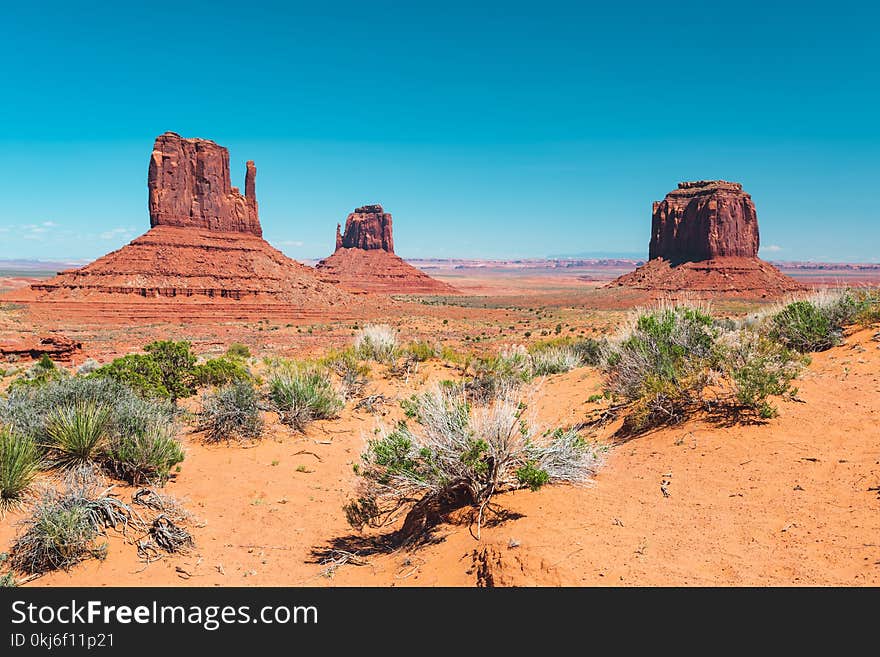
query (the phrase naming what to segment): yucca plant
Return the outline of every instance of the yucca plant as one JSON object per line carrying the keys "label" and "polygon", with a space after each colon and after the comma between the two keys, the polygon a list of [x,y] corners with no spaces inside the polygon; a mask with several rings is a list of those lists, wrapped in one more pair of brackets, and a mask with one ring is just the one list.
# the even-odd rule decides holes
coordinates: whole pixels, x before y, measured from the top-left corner
{"label": "yucca plant", "polygon": [[106,445],[110,414],[109,408],[92,402],[79,402],[72,405],[58,408],[52,412],[47,427],[49,439],[48,447],[55,452],[54,460],[62,467],[68,467],[97,460]]}
{"label": "yucca plant", "polygon": [[0,515],[10,508],[21,504],[22,499],[40,468],[42,460],[42,455],[39,448],[32,439],[18,435],[5,428],[0,430]]}

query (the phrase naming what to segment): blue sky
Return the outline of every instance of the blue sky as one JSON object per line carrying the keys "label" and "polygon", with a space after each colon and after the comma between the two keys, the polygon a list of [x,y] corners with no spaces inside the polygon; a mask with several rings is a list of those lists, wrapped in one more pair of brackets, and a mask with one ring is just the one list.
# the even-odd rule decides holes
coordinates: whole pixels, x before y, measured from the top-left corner
{"label": "blue sky", "polygon": [[255,159],[261,219],[266,237],[294,258],[322,257],[333,250],[335,225],[359,204],[380,202],[394,215],[396,251],[408,257],[524,257],[571,253],[647,254],[652,204],[682,180],[716,178],[741,181],[757,205],[764,257],[783,260],[880,261],[880,120],[880,42],[875,35],[880,13],[868,3],[668,2],[595,3],[521,2],[366,3],[170,2],[156,0],[146,3],[7,3],[0,14],[3,24],[0,124],[0,258],[92,258],[119,247],[148,228],[146,174],[153,138],[166,130],[214,140],[230,149],[234,184],[243,186],[244,160]]}

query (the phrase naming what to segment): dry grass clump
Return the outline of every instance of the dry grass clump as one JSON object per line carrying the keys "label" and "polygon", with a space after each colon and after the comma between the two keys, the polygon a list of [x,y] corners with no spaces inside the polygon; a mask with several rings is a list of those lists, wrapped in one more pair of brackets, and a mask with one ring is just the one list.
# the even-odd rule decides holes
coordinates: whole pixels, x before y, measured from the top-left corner
{"label": "dry grass clump", "polygon": [[396,355],[398,346],[398,335],[396,329],[386,324],[368,324],[359,330],[355,336],[354,347],[358,356],[364,359],[384,363],[392,361]]}
{"label": "dry grass clump", "polygon": [[348,520],[356,528],[384,526],[406,512],[403,534],[415,536],[440,521],[447,510],[467,506],[475,508],[477,525],[481,524],[483,511],[495,493],[526,487],[536,490],[544,484],[558,482],[586,484],[601,463],[601,449],[585,441],[573,431],[540,432],[524,415],[525,407],[511,389],[501,391],[484,405],[472,406],[462,392],[437,389],[414,398],[416,426],[402,423],[384,430],[380,437],[369,441],[355,470],[359,477],[356,499],[345,507]]}
{"label": "dry grass clump", "polygon": [[233,439],[255,439],[261,437],[263,430],[263,422],[259,409],[260,396],[251,381],[239,381],[205,394],[202,401],[202,409],[199,414],[198,428],[204,432],[206,442],[216,442]]}
{"label": "dry grass clump", "polygon": [[344,396],[334,386],[326,369],[313,364],[288,363],[281,366],[270,376],[268,397],[273,408],[277,411],[282,422],[302,432],[308,424],[315,420],[336,418],[344,405]]}

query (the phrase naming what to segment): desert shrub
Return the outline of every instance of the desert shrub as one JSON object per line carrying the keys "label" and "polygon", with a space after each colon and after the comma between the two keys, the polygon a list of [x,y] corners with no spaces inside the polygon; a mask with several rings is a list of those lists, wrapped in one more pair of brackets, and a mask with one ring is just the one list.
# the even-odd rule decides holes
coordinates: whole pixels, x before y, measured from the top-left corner
{"label": "desert shrub", "polygon": [[776,416],[779,410],[768,401],[771,396],[794,397],[798,390],[792,386],[792,382],[805,363],[805,357],[754,331],[748,330],[741,330],[724,334],[722,368],[731,383],[735,403],[744,409],[756,412],[761,419],[768,419]]}
{"label": "desert shrub", "polygon": [[106,544],[98,544],[97,540],[107,529],[126,525],[131,517],[131,509],[107,493],[105,482],[90,469],[76,468],[67,475],[63,490],[46,489],[39,500],[33,505],[32,515],[21,523],[22,530],[14,542],[10,551],[10,565],[17,571],[32,574],[37,574],[58,569],[65,569],[89,557],[103,558],[106,553]]}
{"label": "desert shrub", "polygon": [[6,428],[0,428],[0,516],[9,508],[19,505],[41,467],[42,457],[41,451],[30,437],[18,435]]}
{"label": "desert shrub", "polygon": [[83,362],[77,369],[77,374],[82,376],[90,374],[100,368],[100,364],[95,360],[90,358]]}
{"label": "desert shrub", "polygon": [[539,376],[555,374],[567,372],[581,365],[581,361],[578,355],[571,347],[563,346],[560,346],[538,351],[531,354],[531,366],[533,374]]}
{"label": "desert shrub", "polygon": [[58,380],[40,388],[13,390],[5,400],[0,400],[0,421],[20,434],[31,438],[40,445],[50,444],[49,421],[58,409],[92,404],[107,410],[109,414],[107,431],[111,435],[129,435],[143,431],[149,426],[155,424],[166,424],[173,421],[173,409],[168,405],[143,399],[127,386],[110,379],[77,376]]}
{"label": "desert shrub", "polygon": [[340,351],[332,351],[318,362],[319,366],[328,368],[340,377],[345,396],[349,397],[361,391],[366,384],[370,370],[369,366],[361,362],[355,349],[351,347]]}
{"label": "desert shrub", "polygon": [[230,383],[250,380],[251,375],[248,369],[239,361],[229,358],[216,358],[197,365],[193,368],[192,383],[195,387],[214,386],[224,386]]}
{"label": "desert shrub", "polygon": [[771,316],[766,331],[770,337],[788,347],[804,353],[825,350],[839,344],[842,340],[844,327],[855,323],[871,306],[870,297],[865,293],[846,289],[833,291],[829,290],[820,291],[809,298],[796,301],[788,304]]}
{"label": "desert shrub", "polygon": [[315,366],[303,365],[283,369],[272,374],[269,381],[269,399],[274,408],[279,414],[281,421],[301,431],[312,421],[318,419],[330,419],[336,417],[344,404],[342,396],[334,387],[326,370]]}
{"label": "desert shrub", "polygon": [[248,381],[239,381],[228,385],[203,397],[202,409],[199,415],[200,422],[199,428],[205,431],[206,440],[213,442],[235,438],[247,439],[260,437],[263,430],[263,423],[259,409],[259,395],[253,384]]}
{"label": "desert shrub", "polygon": [[189,341],[155,341],[143,347],[147,354],[131,354],[116,359],[95,371],[92,376],[110,378],[125,384],[147,397],[168,397],[174,404],[178,399],[191,396],[195,392],[196,358],[190,349],[191,345]]}
{"label": "desert shrub", "polygon": [[14,390],[17,388],[36,388],[44,386],[52,382],[69,376],[70,374],[65,368],[59,367],[53,362],[49,356],[45,354],[21,375],[15,379],[10,383],[9,390]]}
{"label": "desert shrub", "polygon": [[840,343],[842,336],[841,327],[835,326],[831,320],[830,315],[809,301],[802,300],[790,303],[772,317],[770,335],[775,340],[789,347],[802,352],[820,351],[825,350]]}
{"label": "desert shrub", "polygon": [[629,429],[640,430],[658,424],[680,421],[694,405],[702,401],[703,392],[710,379],[710,372],[717,367],[719,357],[716,342],[719,330],[713,327],[712,316],[700,309],[682,306],[660,308],[640,314],[630,332],[616,344],[608,347],[604,365],[607,390],[615,400],[620,401],[630,409],[625,422]]}
{"label": "desert shrub", "polygon": [[416,361],[423,362],[435,357],[436,351],[432,345],[424,341],[415,341],[408,344],[405,348],[405,352]]}
{"label": "desert shrub", "polygon": [[164,484],[170,476],[173,468],[183,461],[185,456],[182,446],[175,436],[175,427],[170,424],[152,424],[143,430],[126,435],[118,435],[111,438],[106,451],[106,467],[117,476],[135,485],[151,484],[160,485]]}
{"label": "desert shrub", "polygon": [[135,391],[145,398],[170,398],[170,393],[163,383],[161,370],[152,357],[144,354],[131,354],[118,358],[94,371],[91,376],[96,378],[113,380]]}
{"label": "desert shrub", "polygon": [[46,429],[50,440],[48,445],[53,453],[53,462],[63,467],[69,467],[96,460],[103,452],[108,436],[111,413],[107,407],[91,402],[79,402],[74,404],[57,407],[49,416]]}
{"label": "desert shrub", "polygon": [[250,357],[251,353],[249,347],[241,343],[231,343],[228,348],[226,354],[228,357],[245,359]]}
{"label": "desert shrub", "polygon": [[382,362],[389,362],[395,357],[397,350],[397,332],[393,327],[383,324],[368,324],[358,331],[355,337],[354,348],[360,358]]}
{"label": "desert shrub", "polygon": [[403,530],[406,535],[418,533],[440,520],[446,509],[470,505],[481,511],[495,493],[523,487],[537,488],[557,480],[553,473],[564,473],[565,482],[580,484],[588,481],[600,463],[599,450],[583,441],[571,439],[570,432],[553,433],[548,440],[525,419],[523,406],[510,390],[501,393],[484,406],[474,406],[460,393],[437,389],[416,398],[418,424],[414,428],[403,422],[368,442],[355,471],[359,476],[356,499],[345,506],[347,519],[356,528],[386,525],[406,511],[407,515]]}
{"label": "desert shrub", "polygon": [[591,338],[575,340],[571,343],[571,347],[580,360],[581,364],[585,365],[596,366],[601,362],[603,347],[603,343]]}

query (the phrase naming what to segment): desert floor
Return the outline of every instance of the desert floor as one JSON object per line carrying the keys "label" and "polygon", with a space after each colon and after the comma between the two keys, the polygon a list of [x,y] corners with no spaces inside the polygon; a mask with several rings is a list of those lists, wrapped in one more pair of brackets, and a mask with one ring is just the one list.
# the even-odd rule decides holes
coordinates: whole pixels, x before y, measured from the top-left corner
{"label": "desert floor", "polygon": [[[385,401],[371,410],[353,408],[359,399],[351,400],[339,419],[315,422],[299,435],[266,412],[267,432],[259,443],[206,445],[191,428],[183,437],[188,457],[163,491],[180,499],[200,521],[194,529],[195,549],[145,566],[126,537],[111,535],[107,560],[94,560],[33,580],[31,586],[172,586],[643,585],[880,585],[880,496],[875,489],[880,483],[880,344],[876,328],[850,332],[842,345],[815,355],[798,382],[798,401],[780,403],[780,416],[765,423],[722,425],[704,418],[616,443],[612,438],[616,425],[607,426],[593,437],[610,445],[606,464],[590,487],[547,486],[537,492],[519,491],[495,497],[496,514],[476,538],[466,517],[441,525],[421,547],[387,551],[382,540],[391,530],[353,532],[341,509],[352,493],[355,481],[352,467],[375,428],[403,417],[399,400],[457,373],[457,365],[431,359],[406,377],[392,376],[385,366],[373,365],[369,383],[359,397],[382,395]],[[562,335],[596,336],[614,332],[629,308],[649,301],[606,291],[577,277],[525,275],[512,278],[466,271],[443,278],[466,293],[462,297],[438,299],[401,298],[377,316],[358,320],[307,322],[285,317],[207,322],[158,322],[133,326],[111,321],[51,318],[37,310],[8,305],[0,308],[0,339],[14,339],[58,329],[83,341],[83,356],[102,360],[135,350],[153,338],[191,338],[198,353],[221,354],[232,341],[248,344],[256,356],[313,356],[350,343],[356,325],[379,318],[398,327],[403,339],[430,339],[463,351],[492,351],[503,345]],[[522,391],[541,425],[578,425],[599,404],[586,401],[602,387],[598,370],[587,367],[537,380]],[[10,513],[0,523],[0,552],[10,546],[21,514]],[[719,315],[749,312],[751,305],[735,302],[715,305]],[[126,500],[133,489],[118,484],[115,491]],[[197,397],[184,403],[195,409]]]}

